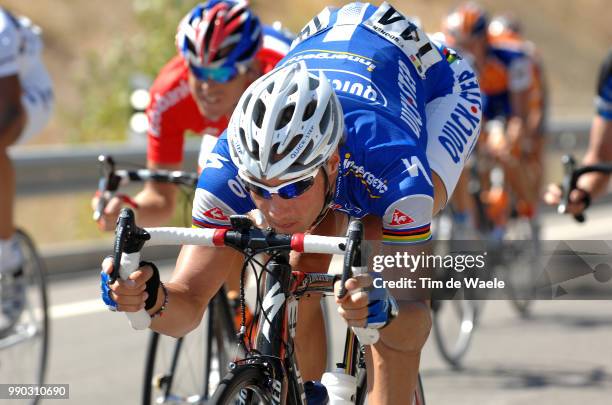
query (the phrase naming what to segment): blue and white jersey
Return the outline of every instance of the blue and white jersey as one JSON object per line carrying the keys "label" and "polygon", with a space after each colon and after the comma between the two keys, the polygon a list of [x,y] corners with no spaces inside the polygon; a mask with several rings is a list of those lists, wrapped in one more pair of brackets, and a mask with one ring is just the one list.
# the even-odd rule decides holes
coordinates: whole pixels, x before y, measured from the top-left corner
{"label": "blue and white jersey", "polygon": [[0,6],[0,77],[18,76],[22,92],[21,101],[27,113],[26,125],[19,138],[19,142],[23,142],[33,135],[37,134],[47,123],[51,114],[53,103],[53,89],[50,77],[42,61],[41,55],[43,47],[40,28],[32,23],[28,18],[15,16]]}
{"label": "blue and white jersey", "polygon": [[608,120],[612,120],[612,49],[610,49],[606,58],[602,64],[600,72],[597,86],[596,107],[598,115]]}
{"label": "blue and white jersey", "polygon": [[[303,29],[280,65],[303,61],[314,74],[323,71],[335,89],[344,111],[345,135],[339,147],[341,161],[331,208],[359,218],[370,214],[382,218],[385,241],[392,243],[420,242],[429,239],[433,204],[432,169],[441,177],[450,195],[467,157],[475,145],[480,126],[481,108],[479,87],[472,69],[451,50],[432,43],[427,35],[387,3],[377,7],[368,4],[352,3],[338,9],[326,8]],[[227,139],[224,133],[211,154],[200,179],[194,204],[193,221],[195,226],[228,226],[230,214],[247,212],[255,207],[237,175],[237,170],[230,158]]]}

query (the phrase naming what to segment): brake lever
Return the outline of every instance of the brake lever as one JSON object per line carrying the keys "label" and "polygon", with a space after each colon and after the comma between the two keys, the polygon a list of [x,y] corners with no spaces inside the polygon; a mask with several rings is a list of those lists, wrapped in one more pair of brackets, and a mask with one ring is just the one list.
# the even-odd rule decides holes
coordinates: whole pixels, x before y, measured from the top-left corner
{"label": "brake lever", "polygon": [[[564,155],[562,158],[562,162],[564,170],[564,177],[562,183],[562,196],[560,204],[558,206],[558,212],[564,215],[567,211],[569,203],[570,192],[576,188],[578,178],[575,173],[576,165],[575,159],[570,155]],[[583,223],[586,219],[584,213],[572,215],[578,223]]]}
{"label": "brake lever", "polygon": [[[109,284],[113,283],[119,278],[126,281],[132,273],[138,270],[140,259],[140,252],[146,241],[150,239],[150,234],[136,225],[134,211],[128,208],[123,208],[118,218],[113,251],[113,270],[109,277]],[[125,312],[133,328],[140,330],[145,329],[150,325],[151,319],[147,312],[143,308],[137,312]]]}
{"label": "brake lever", "polygon": [[109,193],[113,193],[119,188],[120,177],[115,174],[115,164],[114,160],[111,156],[103,155],[99,155],[98,159],[100,170],[100,176],[97,193],[99,199],[93,214],[93,221],[98,222],[103,214],[104,210],[110,199],[108,195]]}

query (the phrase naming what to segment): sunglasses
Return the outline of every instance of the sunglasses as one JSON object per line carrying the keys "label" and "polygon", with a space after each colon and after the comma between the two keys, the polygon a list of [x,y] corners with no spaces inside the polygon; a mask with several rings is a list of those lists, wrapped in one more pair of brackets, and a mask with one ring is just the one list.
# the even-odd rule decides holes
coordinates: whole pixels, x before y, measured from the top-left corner
{"label": "sunglasses", "polygon": [[230,81],[236,77],[239,72],[238,68],[233,67],[208,68],[196,66],[189,64],[189,68],[198,81],[204,81],[211,80],[220,83],[226,83]]}
{"label": "sunglasses", "polygon": [[249,191],[265,199],[271,199],[273,194],[276,194],[283,199],[292,199],[298,197],[311,188],[319,171],[318,168],[315,173],[306,175],[274,187],[267,186],[248,178],[240,173],[240,176],[244,181],[245,188]]}

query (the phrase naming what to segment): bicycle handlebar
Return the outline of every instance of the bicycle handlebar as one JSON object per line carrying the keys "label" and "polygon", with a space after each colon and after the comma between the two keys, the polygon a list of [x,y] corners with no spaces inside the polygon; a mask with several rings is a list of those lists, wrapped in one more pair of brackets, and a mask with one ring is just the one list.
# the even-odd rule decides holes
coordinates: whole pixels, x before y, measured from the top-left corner
{"label": "bicycle handlebar", "polygon": [[[120,277],[123,281],[128,279],[131,274],[138,269],[140,260],[140,251],[146,242],[149,246],[170,245],[197,245],[211,247],[229,246],[242,251],[267,249],[287,251],[291,250],[307,253],[332,254],[345,254],[347,247],[347,241],[353,240],[353,246],[362,240],[362,234],[358,234],[358,226],[351,224],[352,236],[349,231],[349,238],[321,236],[298,233],[291,235],[277,234],[270,230],[263,230],[253,227],[251,221],[245,216],[235,216],[231,217],[232,229],[196,229],[169,227],[147,228],[143,229],[136,226],[134,212],[128,208],[123,208],[118,219],[113,253],[114,263],[119,263],[119,267],[115,265],[110,276],[110,284]],[[145,310],[126,313],[133,328],[140,330],[148,328],[152,319]],[[343,274],[343,281],[351,276]],[[342,272],[352,271],[350,266]],[[356,252],[356,247],[351,249]]]}
{"label": "bicycle handlebar", "polygon": [[[198,177],[197,173],[178,171],[142,169],[132,170],[116,170],[116,164],[114,160],[111,156],[103,155],[99,155],[98,160],[101,174],[99,179],[97,192],[99,199],[93,214],[93,219],[97,222],[102,216],[105,208],[108,203],[116,193],[120,187],[128,184],[132,181],[149,181],[182,185],[190,187],[195,187],[198,181]],[[126,195],[120,195],[121,199],[126,203],[133,208],[138,208],[138,204],[133,199]]]}
{"label": "bicycle handlebar", "polygon": [[[564,177],[562,183],[562,198],[560,203],[558,206],[558,212],[562,214],[566,212],[571,191],[577,188],[578,179],[584,174],[593,172],[612,173],[612,164],[599,164],[584,166],[576,169],[576,162],[572,155],[564,155],[562,158],[562,162],[564,169]],[[574,215],[574,219],[579,223],[583,223],[586,219],[584,213]]]}

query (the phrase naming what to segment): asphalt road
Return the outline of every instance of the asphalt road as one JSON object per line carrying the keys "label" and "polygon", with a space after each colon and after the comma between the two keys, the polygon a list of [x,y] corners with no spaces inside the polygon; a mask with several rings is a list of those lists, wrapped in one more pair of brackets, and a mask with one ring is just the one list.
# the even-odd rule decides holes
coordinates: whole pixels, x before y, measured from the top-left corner
{"label": "asphalt road", "polygon": [[[535,303],[532,317],[527,320],[520,319],[506,301],[487,302],[462,372],[452,371],[442,362],[431,337],[422,355],[421,370],[428,404],[567,404],[572,403],[609,404],[612,394],[612,301],[540,301]],[[97,269],[78,274],[53,278],[49,286],[52,309],[51,354],[47,382],[70,385],[70,399],[46,402],[65,404],[138,404],[140,399],[144,358],[148,333],[133,331],[123,315],[107,312],[98,300]],[[551,215],[544,218],[544,236],[550,239],[612,239],[612,221],[609,205],[592,209],[587,226],[576,225],[567,218]],[[342,337],[343,324],[337,319],[332,321],[334,345],[340,346]]]}

